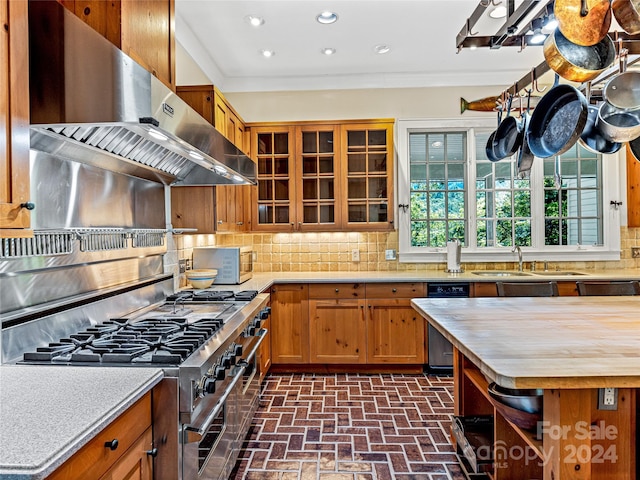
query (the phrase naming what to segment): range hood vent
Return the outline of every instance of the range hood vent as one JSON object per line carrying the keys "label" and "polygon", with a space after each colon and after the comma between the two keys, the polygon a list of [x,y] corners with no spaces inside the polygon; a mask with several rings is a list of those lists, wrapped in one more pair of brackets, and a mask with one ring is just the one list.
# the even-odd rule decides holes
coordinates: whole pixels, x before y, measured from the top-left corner
{"label": "range hood vent", "polygon": [[57,2],[36,1],[29,4],[31,133],[31,148],[114,171],[171,185],[256,184],[256,164],[160,81]]}

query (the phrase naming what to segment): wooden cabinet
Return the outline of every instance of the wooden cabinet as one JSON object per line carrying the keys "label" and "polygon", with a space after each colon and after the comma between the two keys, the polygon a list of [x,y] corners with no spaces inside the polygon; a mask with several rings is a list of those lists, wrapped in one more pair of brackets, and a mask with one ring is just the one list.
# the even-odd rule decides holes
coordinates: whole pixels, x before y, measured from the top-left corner
{"label": "wooden cabinet", "polygon": [[123,0],[115,1],[93,0],[58,0],[67,8],[141,65],[169,87],[175,91],[175,15],[174,0]]}
{"label": "wooden cabinet", "polygon": [[393,228],[393,144],[393,122],[388,120],[379,121],[260,124],[250,125],[251,150],[258,163],[258,185],[253,202],[253,230],[258,231],[280,231],[388,230]]}
{"label": "wooden cabinet", "polygon": [[375,284],[371,283],[366,285],[367,325],[367,348],[366,363],[371,364],[412,364],[417,365],[425,363],[426,340],[426,322],[410,304],[411,298],[426,297],[425,283],[387,283]]}
{"label": "wooden cabinet", "polygon": [[366,362],[366,330],[364,302],[365,288],[364,284],[310,284],[309,289],[309,333],[310,363],[347,364],[358,364]]}
{"label": "wooden cabinet", "polygon": [[111,480],[130,479],[150,480],[152,476],[152,463],[153,459],[148,453],[152,448],[151,411],[151,393],[147,393],[131,407],[113,422],[105,428],[75,454],[49,476],[47,480],[84,480],[90,478],[102,478]]}
{"label": "wooden cabinet", "polygon": [[307,284],[278,284],[271,288],[271,355],[273,364],[303,364],[309,362],[309,289]]}
{"label": "wooden cabinet", "polygon": [[[243,232],[251,230],[251,211],[249,207],[252,185],[220,185],[216,186],[188,187],[172,187],[172,213],[174,207],[183,209],[177,215],[172,214],[172,223],[175,228],[197,228],[199,233],[214,233]],[[227,101],[219,90],[212,85],[178,86],[176,90],[178,95],[236,146],[246,153],[250,150],[244,122]],[[193,197],[197,197],[203,204],[191,202]],[[197,211],[186,212],[185,208]]]}
{"label": "wooden cabinet", "polygon": [[640,162],[634,156],[627,142],[626,147],[627,186],[627,224],[629,228],[635,228],[640,227]]}
{"label": "wooden cabinet", "polygon": [[29,90],[28,22],[28,2],[24,0],[0,0],[0,78],[0,172],[0,237],[31,237],[29,201],[30,192],[29,169]]}
{"label": "wooden cabinet", "polygon": [[393,124],[385,121],[343,125],[341,133],[342,151],[342,177],[346,182],[341,203],[344,207],[345,226],[351,230],[385,230],[393,228]]}
{"label": "wooden cabinet", "polygon": [[272,303],[272,364],[352,365],[381,366],[397,365],[420,366],[426,362],[426,322],[411,306],[410,298],[425,297],[426,283],[413,283],[323,283],[304,285],[275,285],[272,291],[272,301],[278,296],[283,305]]}

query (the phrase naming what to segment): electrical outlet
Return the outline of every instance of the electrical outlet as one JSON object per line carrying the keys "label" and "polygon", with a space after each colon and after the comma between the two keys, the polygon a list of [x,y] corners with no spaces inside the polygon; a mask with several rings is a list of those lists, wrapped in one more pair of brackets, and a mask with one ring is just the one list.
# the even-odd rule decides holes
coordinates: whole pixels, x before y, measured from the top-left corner
{"label": "electrical outlet", "polygon": [[389,249],[385,250],[385,260],[389,261],[390,260],[396,260],[396,251],[393,249]]}
{"label": "electrical outlet", "polygon": [[632,258],[640,258],[640,247],[631,247]]}
{"label": "electrical outlet", "polygon": [[191,259],[186,259],[185,262],[186,262],[185,265],[186,270],[191,270],[192,268],[192,263]]}
{"label": "electrical outlet", "polygon": [[353,249],[351,253],[351,260],[354,262],[359,262],[360,260],[360,253],[358,249]]}
{"label": "electrical outlet", "polygon": [[617,410],[617,397],[618,395],[617,388],[601,388],[597,391],[599,392],[598,399],[598,410]]}
{"label": "electrical outlet", "polygon": [[180,274],[184,274],[186,270],[186,259],[182,259],[180,260],[179,261],[179,272]]}

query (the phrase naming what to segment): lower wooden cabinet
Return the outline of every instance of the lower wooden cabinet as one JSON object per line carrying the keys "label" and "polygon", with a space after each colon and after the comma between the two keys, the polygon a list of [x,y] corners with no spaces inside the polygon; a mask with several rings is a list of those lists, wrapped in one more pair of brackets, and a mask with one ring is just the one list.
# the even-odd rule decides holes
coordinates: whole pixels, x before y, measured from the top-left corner
{"label": "lower wooden cabinet", "polygon": [[366,363],[366,330],[364,300],[340,299],[313,299],[309,301],[310,363],[351,364]]}
{"label": "lower wooden cabinet", "polygon": [[271,305],[272,309],[271,316],[271,356],[273,364],[303,364],[309,362],[309,318],[308,285],[304,284],[284,284],[271,287]]}
{"label": "lower wooden cabinet", "polygon": [[410,304],[410,299],[425,296],[426,284],[418,283],[324,283],[304,285],[276,285],[272,291],[272,364],[353,365],[423,365],[426,359],[426,323]]}
{"label": "lower wooden cabinet", "polygon": [[152,430],[150,426],[145,432],[116,463],[100,480],[152,480],[153,476],[153,457],[146,453],[151,450],[152,440]]}
{"label": "lower wooden cabinet", "polygon": [[259,357],[260,373],[260,383],[263,380],[270,367],[272,362],[271,343],[271,319],[269,318],[262,322],[261,328],[267,329],[267,333],[261,345],[258,352]]}
{"label": "lower wooden cabinet", "polygon": [[75,454],[50,475],[46,480],[80,480],[93,479],[126,480],[140,479],[149,480],[153,477],[152,458],[147,452],[152,449],[151,410],[151,393],[147,393],[130,408],[100,432]]}

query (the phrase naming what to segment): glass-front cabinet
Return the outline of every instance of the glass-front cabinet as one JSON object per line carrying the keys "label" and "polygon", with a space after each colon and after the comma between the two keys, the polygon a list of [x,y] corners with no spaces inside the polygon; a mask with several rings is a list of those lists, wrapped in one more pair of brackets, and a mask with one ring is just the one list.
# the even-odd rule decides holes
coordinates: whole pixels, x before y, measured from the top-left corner
{"label": "glass-front cabinet", "polygon": [[382,122],[313,123],[251,126],[252,151],[258,164],[258,184],[253,215],[253,230],[274,232],[352,230],[385,230],[393,228],[392,201],[393,168],[392,151],[393,121]]}

